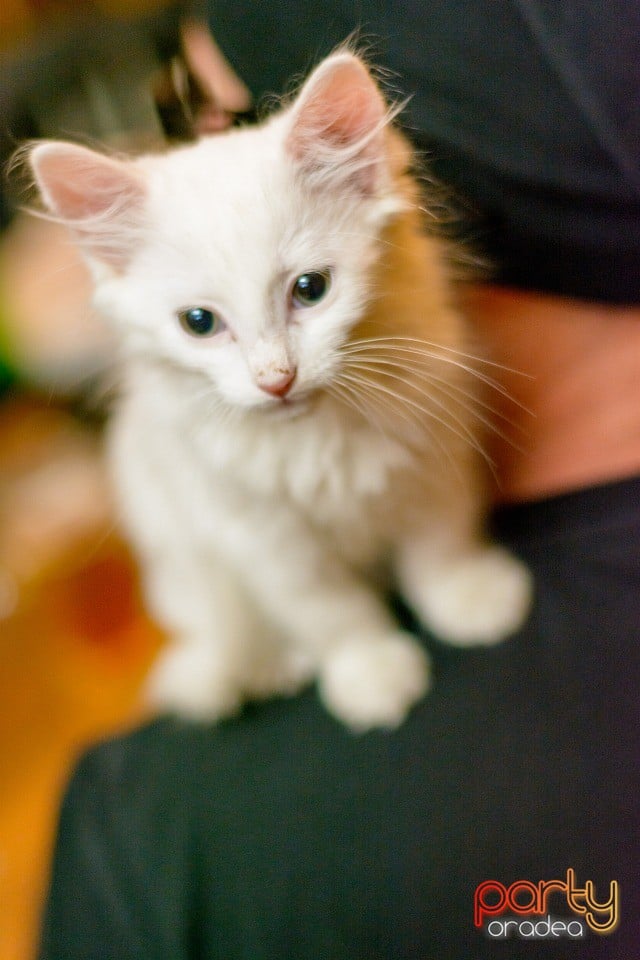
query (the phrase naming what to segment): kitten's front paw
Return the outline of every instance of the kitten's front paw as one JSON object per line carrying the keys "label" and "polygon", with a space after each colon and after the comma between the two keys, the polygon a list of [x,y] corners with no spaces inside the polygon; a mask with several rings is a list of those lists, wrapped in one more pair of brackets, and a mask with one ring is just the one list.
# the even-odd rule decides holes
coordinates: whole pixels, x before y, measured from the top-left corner
{"label": "kitten's front paw", "polygon": [[194,721],[210,721],[236,713],[242,705],[241,687],[222,671],[219,657],[212,646],[185,643],[170,645],[160,653],[147,678],[144,693],[145,703],[155,711],[169,712]]}
{"label": "kitten's front paw", "polygon": [[532,578],[526,567],[506,550],[495,544],[431,569],[419,583],[414,582],[412,593],[408,598],[418,615],[442,639],[458,646],[489,645],[496,643],[513,633],[522,625],[529,611],[532,592]]}
{"label": "kitten's front paw", "polygon": [[409,710],[428,691],[430,680],[430,665],[427,655],[410,635],[399,631],[387,638],[374,640],[361,639],[346,643],[333,651],[323,664],[320,676],[320,690],[323,701],[333,714],[357,732],[362,732],[373,727],[393,728],[401,724]]}
{"label": "kitten's front paw", "polygon": [[291,696],[297,693],[313,680],[315,664],[305,651],[284,647],[281,642],[269,644],[254,648],[244,681],[244,687],[250,699],[263,699],[275,696]]}

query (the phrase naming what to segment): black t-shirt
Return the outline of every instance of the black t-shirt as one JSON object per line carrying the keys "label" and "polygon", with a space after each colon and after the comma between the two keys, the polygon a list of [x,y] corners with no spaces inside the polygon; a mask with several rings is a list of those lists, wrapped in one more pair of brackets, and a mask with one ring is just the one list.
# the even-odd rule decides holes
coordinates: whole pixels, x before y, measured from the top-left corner
{"label": "black t-shirt", "polygon": [[[242,717],[207,728],[164,719],[129,736],[97,747],[82,760],[64,804],[40,960],[497,960],[636,960],[640,941],[640,768],[640,479],[503,510],[496,531],[529,563],[537,584],[532,618],[518,636],[492,649],[458,651],[425,638],[434,659],[435,687],[398,731],[353,736],[321,708],[314,693],[249,707]],[[507,889],[515,882],[565,881],[569,869],[575,870],[576,886],[593,880],[595,898],[605,901],[612,881],[619,884],[619,925],[609,937],[588,931],[578,941],[565,935],[537,942],[512,932],[505,943],[474,927],[474,892],[483,881],[496,880]],[[566,923],[585,919],[567,906],[567,896],[555,894],[545,914]]]}
{"label": "black t-shirt", "polygon": [[391,69],[390,89],[412,97],[404,118],[410,133],[430,158],[432,170],[446,183],[455,186],[469,237],[492,259],[497,281],[522,287],[617,303],[640,303],[640,5],[633,0],[413,0],[361,2],[274,0],[268,3],[210,3],[210,23],[224,52],[258,98],[266,92],[282,93],[294,75],[303,76],[317,60],[359,28],[362,45],[370,48],[372,61]]}

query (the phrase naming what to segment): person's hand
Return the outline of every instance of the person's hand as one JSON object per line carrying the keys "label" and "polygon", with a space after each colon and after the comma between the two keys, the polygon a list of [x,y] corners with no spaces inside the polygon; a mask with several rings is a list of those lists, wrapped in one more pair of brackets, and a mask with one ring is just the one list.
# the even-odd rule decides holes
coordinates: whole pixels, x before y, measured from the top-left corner
{"label": "person's hand", "polygon": [[185,62],[193,79],[197,85],[200,96],[194,116],[194,123],[198,134],[214,132],[225,128],[231,124],[235,115],[248,111],[251,105],[251,96],[249,90],[233,70],[217,45],[206,25],[198,20],[188,20],[182,26],[182,44]]}
{"label": "person's hand", "polygon": [[165,132],[171,138],[190,139],[227,129],[239,114],[244,114],[251,109],[251,94],[246,86],[233,70],[214,40],[206,24],[200,20],[188,19],[181,26],[181,51],[157,79],[155,85],[155,99]]}

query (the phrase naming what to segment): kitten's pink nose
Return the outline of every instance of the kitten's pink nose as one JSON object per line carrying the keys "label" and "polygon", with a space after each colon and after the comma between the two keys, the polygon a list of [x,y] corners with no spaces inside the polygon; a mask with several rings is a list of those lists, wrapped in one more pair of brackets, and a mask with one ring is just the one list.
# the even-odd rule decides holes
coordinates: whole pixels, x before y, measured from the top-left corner
{"label": "kitten's pink nose", "polygon": [[297,371],[295,367],[293,369],[273,378],[262,377],[257,380],[257,384],[261,390],[275,397],[283,398],[287,395],[291,388],[295,379]]}

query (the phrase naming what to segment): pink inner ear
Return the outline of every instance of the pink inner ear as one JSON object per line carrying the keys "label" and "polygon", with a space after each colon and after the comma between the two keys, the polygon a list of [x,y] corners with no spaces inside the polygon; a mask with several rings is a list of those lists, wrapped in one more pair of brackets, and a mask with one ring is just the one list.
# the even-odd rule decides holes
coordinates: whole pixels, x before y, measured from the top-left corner
{"label": "pink inner ear", "polygon": [[312,75],[300,94],[295,107],[294,122],[287,145],[297,160],[318,160],[318,146],[335,151],[336,156],[361,144],[363,153],[371,148],[371,139],[384,123],[386,112],[385,103],[376,85],[364,65],[355,57],[349,54],[338,54],[324,62]]}
{"label": "pink inner ear", "polygon": [[145,194],[143,182],[131,165],[72,144],[52,142],[36,146],[31,154],[31,163],[35,178],[45,203],[54,215],[67,224],[77,236],[80,243],[90,254],[120,267],[124,264],[136,220],[142,206]]}
{"label": "pink inner ear", "polygon": [[66,143],[47,143],[35,148],[32,154],[33,169],[45,201],[58,216],[69,221],[82,220],[106,214],[120,203],[125,197],[132,200],[143,195],[141,183],[126,164],[93,152],[85,148]]}

